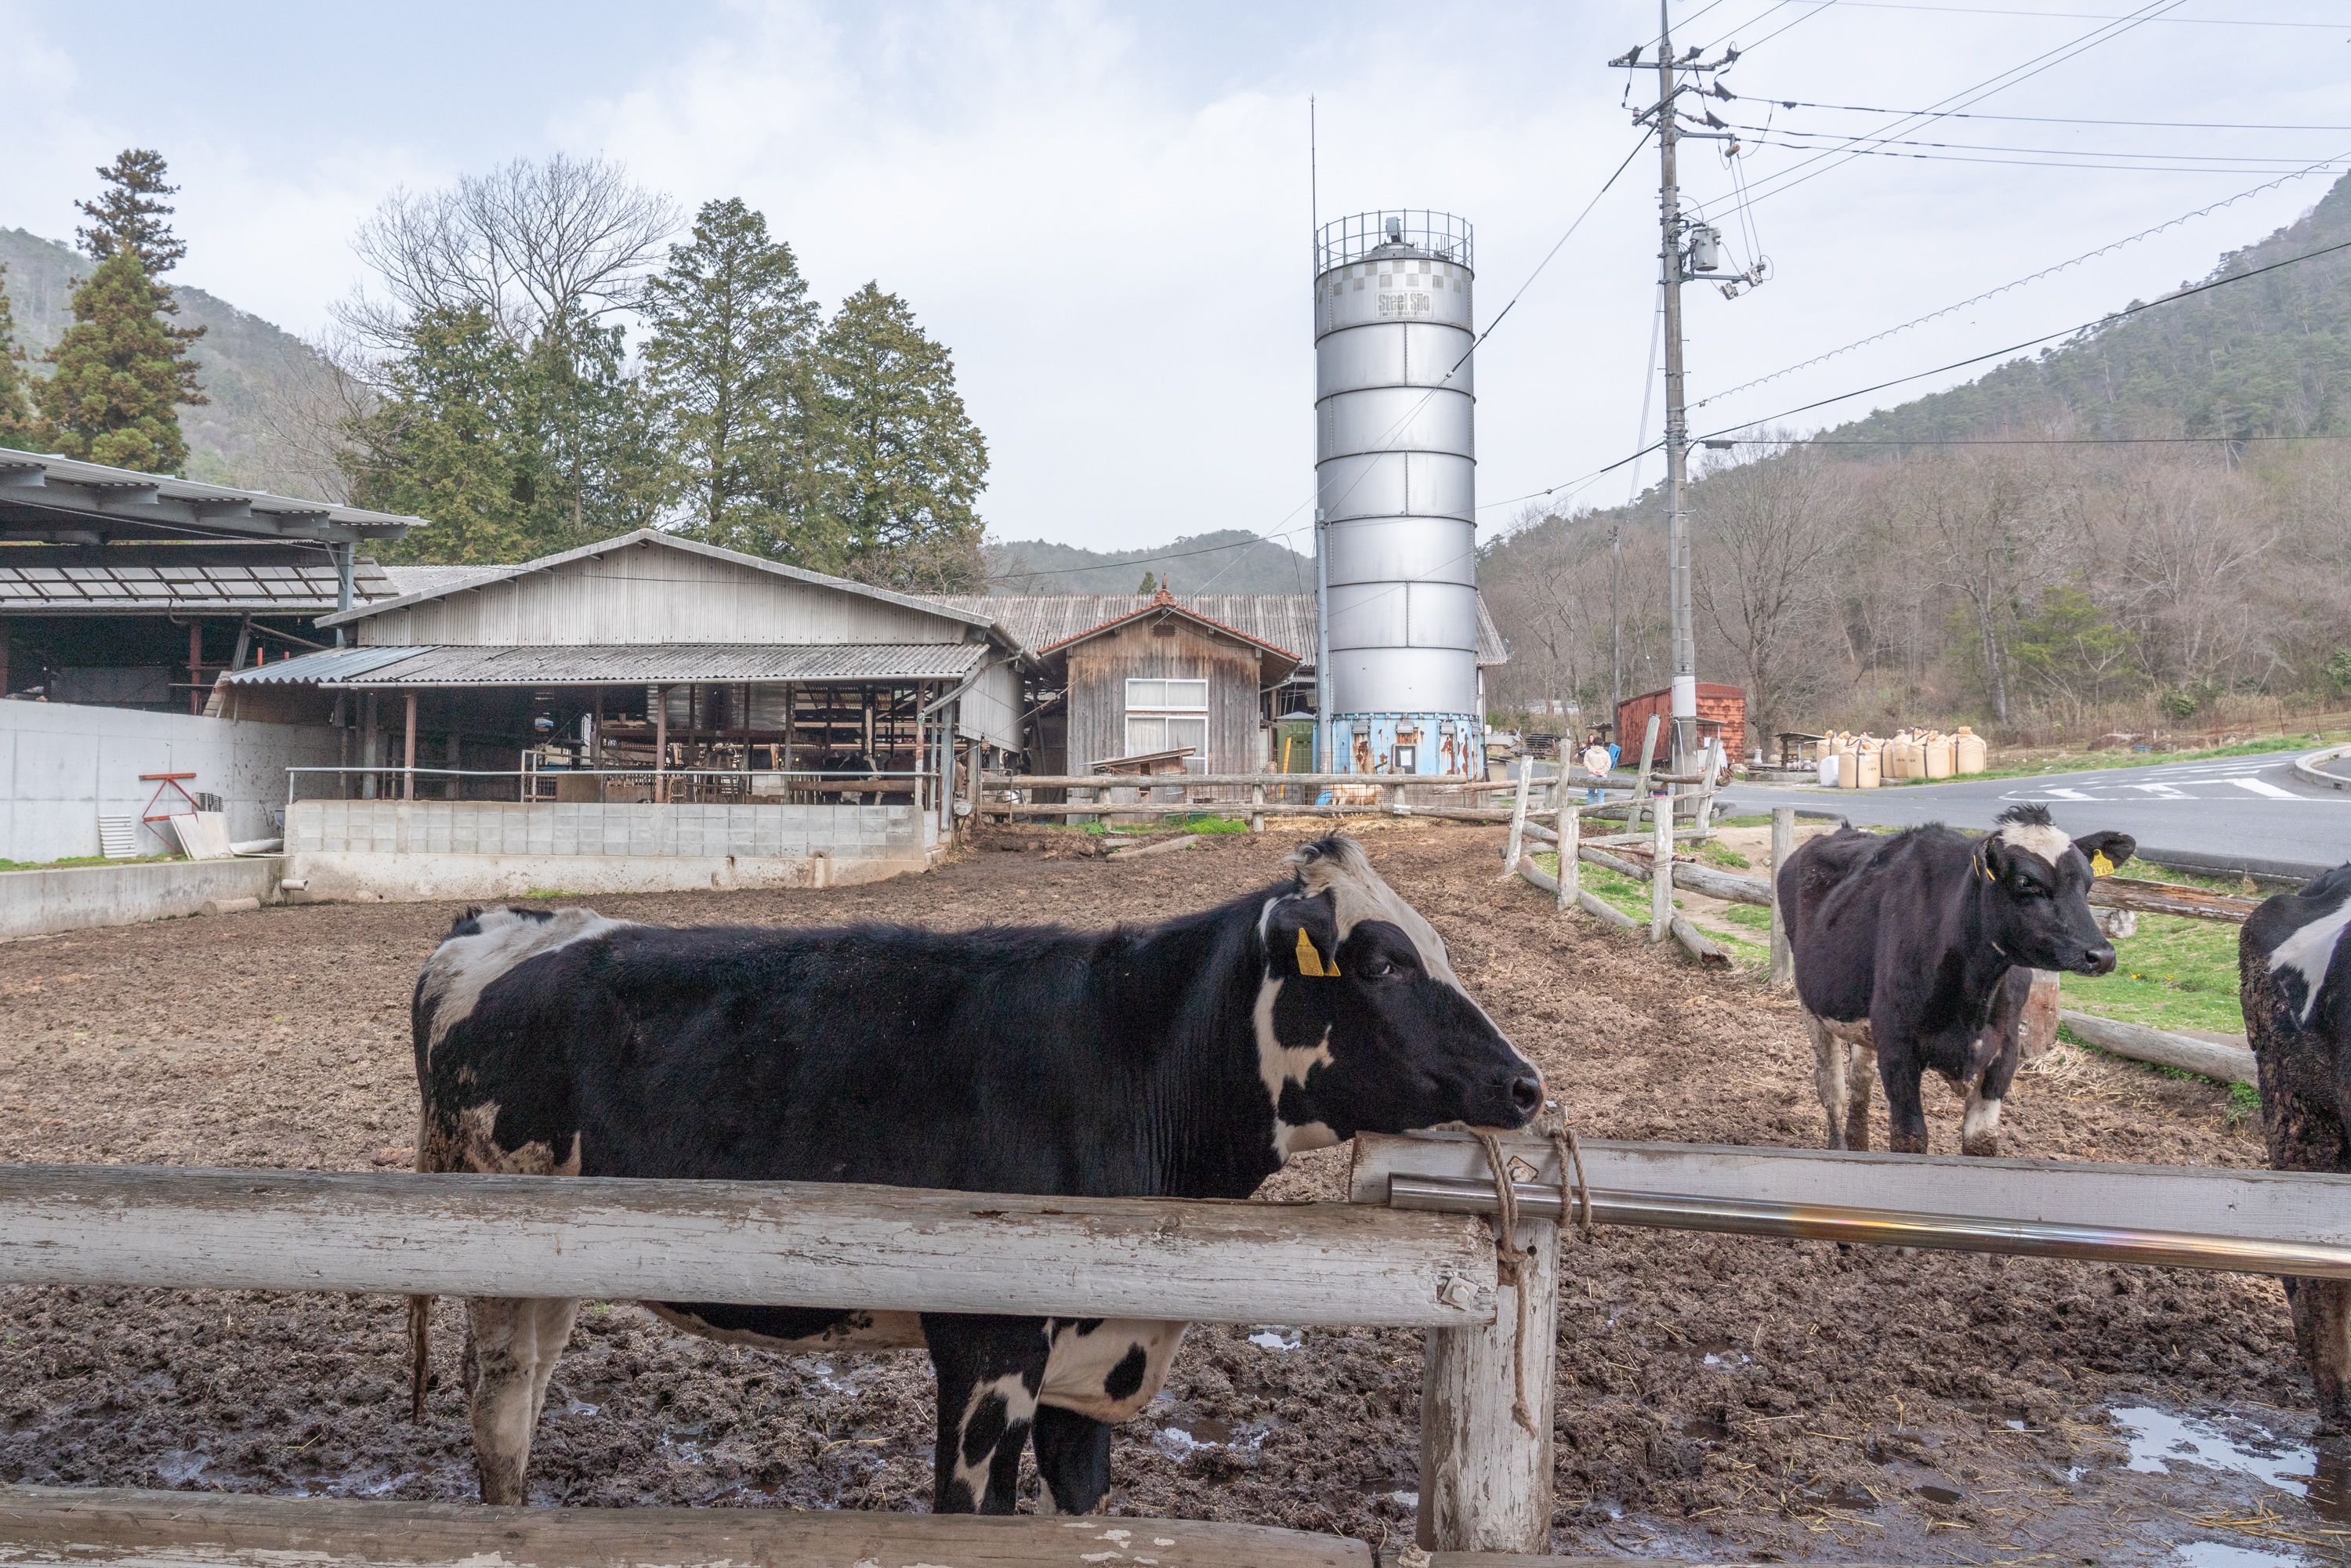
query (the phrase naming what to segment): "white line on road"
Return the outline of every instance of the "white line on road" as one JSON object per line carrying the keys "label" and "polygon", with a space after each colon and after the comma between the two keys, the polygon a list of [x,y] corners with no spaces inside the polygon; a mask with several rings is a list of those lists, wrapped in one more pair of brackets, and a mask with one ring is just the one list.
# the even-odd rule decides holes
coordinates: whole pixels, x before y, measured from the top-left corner
{"label": "white line on road", "polygon": [[2274,799],[2303,799],[2291,792],[2258,778],[2235,778],[2225,781],[2256,794]]}

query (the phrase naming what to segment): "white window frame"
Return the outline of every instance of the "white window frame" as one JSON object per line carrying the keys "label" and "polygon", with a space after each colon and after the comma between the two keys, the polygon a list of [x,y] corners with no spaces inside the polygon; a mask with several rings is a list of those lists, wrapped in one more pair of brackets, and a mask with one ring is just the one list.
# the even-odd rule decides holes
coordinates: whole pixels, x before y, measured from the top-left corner
{"label": "white window frame", "polygon": [[[1186,772],[1207,772],[1209,682],[1206,677],[1127,677],[1123,685],[1123,737],[1126,756],[1174,749],[1189,742],[1174,738],[1173,730],[1176,723],[1198,724],[1198,743],[1184,760]],[[1137,744],[1135,721],[1156,722],[1162,744]],[[1195,687],[1197,692],[1197,704],[1188,701]]]}

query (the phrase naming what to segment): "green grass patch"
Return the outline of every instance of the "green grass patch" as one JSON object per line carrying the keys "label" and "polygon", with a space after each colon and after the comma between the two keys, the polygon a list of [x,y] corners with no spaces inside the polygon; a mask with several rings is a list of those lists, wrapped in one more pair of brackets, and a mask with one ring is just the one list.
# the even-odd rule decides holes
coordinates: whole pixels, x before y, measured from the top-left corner
{"label": "green grass patch", "polygon": [[1247,819],[1211,813],[1175,813],[1149,825],[1129,823],[1113,828],[1099,821],[1086,823],[1071,830],[1097,835],[1113,831],[1124,834],[1160,833],[1226,834],[1248,832]]}
{"label": "green grass patch", "polygon": [[71,857],[45,862],[28,862],[0,859],[0,872],[57,869],[109,865],[123,865],[158,862],[181,860],[182,856],[169,853],[120,859],[99,856]]}
{"label": "green grass patch", "polygon": [[2241,1035],[2245,1028],[2239,999],[2238,927],[2235,924],[2145,913],[2138,917],[2138,935],[2116,943],[2119,962],[2115,974],[2097,977],[2066,974],[2061,986],[2065,1005],[2101,1016],[2155,1028],[2195,1029]]}
{"label": "green grass patch", "polygon": [[[2304,750],[2325,744],[2335,737],[2323,737],[2315,741],[2307,734],[2262,737],[2224,747],[2173,751],[2095,751],[2062,754],[2009,767],[1993,767],[1982,772],[1963,776],[1969,779],[1993,779],[2038,777],[2043,775],[2141,767]],[[1961,781],[1956,775],[1953,779],[1886,780],[1886,788]]]}
{"label": "green grass patch", "polygon": [[534,888],[527,890],[521,896],[525,900],[530,902],[549,902],[560,899],[576,899],[592,896],[585,893],[558,888]]}
{"label": "green grass patch", "polygon": [[1731,815],[1718,815],[1712,819],[1712,825],[1718,829],[1726,828],[1762,827],[1770,825],[1772,817],[1768,813],[1750,813]]}
{"label": "green grass patch", "polygon": [[1750,904],[1735,904],[1727,905],[1716,917],[1726,923],[1737,925],[1742,928],[1764,933],[1768,936],[1771,922],[1771,914],[1768,908]]}
{"label": "green grass patch", "polygon": [[1751,869],[1753,862],[1748,855],[1719,843],[1708,843],[1699,852],[1699,859],[1706,863],[1721,868],[1739,870]]}

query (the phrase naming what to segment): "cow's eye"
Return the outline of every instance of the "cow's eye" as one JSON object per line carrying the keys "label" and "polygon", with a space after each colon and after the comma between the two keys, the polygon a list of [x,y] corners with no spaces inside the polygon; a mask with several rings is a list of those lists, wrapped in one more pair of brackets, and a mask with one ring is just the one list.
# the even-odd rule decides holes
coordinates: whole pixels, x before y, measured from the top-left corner
{"label": "cow's eye", "polygon": [[1368,978],[1384,978],[1393,977],[1396,972],[1396,967],[1391,960],[1384,956],[1374,955],[1366,959],[1361,967],[1362,971]]}

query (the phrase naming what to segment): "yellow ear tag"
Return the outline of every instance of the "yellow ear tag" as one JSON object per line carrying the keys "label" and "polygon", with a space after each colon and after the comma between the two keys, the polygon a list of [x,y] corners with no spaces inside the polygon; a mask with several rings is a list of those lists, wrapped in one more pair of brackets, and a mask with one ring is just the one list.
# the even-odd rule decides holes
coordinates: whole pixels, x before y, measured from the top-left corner
{"label": "yellow ear tag", "polygon": [[2114,864],[2101,850],[2093,856],[2090,862],[2094,876],[2109,876],[2115,870]]}
{"label": "yellow ear tag", "polygon": [[1299,970],[1301,976],[1315,977],[1339,977],[1339,973],[1334,963],[1326,967],[1306,931],[1301,927],[1298,934],[1296,955]]}

